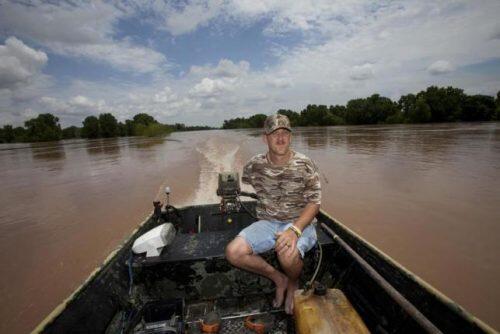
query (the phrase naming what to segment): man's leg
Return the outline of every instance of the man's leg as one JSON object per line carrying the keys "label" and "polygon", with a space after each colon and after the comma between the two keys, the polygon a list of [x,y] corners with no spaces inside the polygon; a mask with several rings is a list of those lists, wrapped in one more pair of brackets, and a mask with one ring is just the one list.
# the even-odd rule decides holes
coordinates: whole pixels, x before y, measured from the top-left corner
{"label": "man's leg", "polygon": [[[289,252],[283,252],[277,256],[283,270],[288,278],[287,294],[286,296],[285,309],[286,313],[291,314],[293,313],[293,299],[295,291],[298,289],[298,283],[299,277],[303,268],[303,258],[305,253],[314,247],[317,241],[316,227],[311,223],[302,231],[302,235],[298,240],[296,247],[292,253],[293,254],[286,254]],[[288,229],[291,223],[284,226],[281,231]]]}
{"label": "man's leg", "polygon": [[268,263],[261,257],[258,255],[253,253],[252,249],[245,239],[240,236],[238,236],[228,244],[225,251],[227,260],[233,265],[240,268],[263,276],[273,281],[276,286],[276,291],[275,298],[273,302],[273,307],[280,307],[283,302],[288,283],[287,277]]}
{"label": "man's leg", "polygon": [[286,252],[281,254],[277,254],[281,266],[285,273],[288,278],[287,290],[286,291],[285,311],[288,315],[293,313],[293,299],[295,291],[298,289],[298,280],[302,270],[303,266],[303,261],[297,247],[291,255],[287,255]]}

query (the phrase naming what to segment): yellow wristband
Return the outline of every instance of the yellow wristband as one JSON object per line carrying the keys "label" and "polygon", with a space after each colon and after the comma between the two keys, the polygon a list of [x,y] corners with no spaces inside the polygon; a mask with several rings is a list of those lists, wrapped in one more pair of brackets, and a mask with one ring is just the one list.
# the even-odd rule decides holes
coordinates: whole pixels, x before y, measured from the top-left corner
{"label": "yellow wristband", "polygon": [[292,225],[288,228],[291,230],[296,234],[297,238],[300,238],[302,234],[302,231],[301,233],[300,229],[293,225]]}

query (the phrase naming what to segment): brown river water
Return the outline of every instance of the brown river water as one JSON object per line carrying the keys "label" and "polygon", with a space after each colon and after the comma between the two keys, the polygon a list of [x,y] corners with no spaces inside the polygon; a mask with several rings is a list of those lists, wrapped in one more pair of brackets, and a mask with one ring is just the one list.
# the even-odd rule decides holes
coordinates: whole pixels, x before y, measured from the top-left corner
{"label": "brown river water", "polygon": [[[218,201],[215,191],[218,171],[240,170],[247,159],[266,150],[257,130],[216,130],[201,132],[174,133],[165,139],[129,138],[94,140],[74,140],[55,143],[0,145],[0,262],[2,266],[0,278],[0,333],[23,333],[31,330],[76,288],[131,232],[151,211],[154,198],[161,195],[166,184],[172,188],[171,202],[179,206],[194,203],[214,203]],[[295,129],[292,147],[314,159],[321,170],[323,191],[322,208],[423,279],[499,331],[500,276],[500,123],[326,127]]]}

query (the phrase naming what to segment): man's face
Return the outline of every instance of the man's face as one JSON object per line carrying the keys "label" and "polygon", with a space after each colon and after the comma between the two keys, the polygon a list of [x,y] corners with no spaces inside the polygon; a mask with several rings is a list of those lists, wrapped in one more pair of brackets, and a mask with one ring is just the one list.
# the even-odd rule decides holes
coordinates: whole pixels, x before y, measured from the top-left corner
{"label": "man's face", "polygon": [[281,128],[274,131],[270,134],[264,136],[264,140],[268,146],[270,152],[276,155],[286,155],[289,153],[291,141],[291,132],[285,129]]}

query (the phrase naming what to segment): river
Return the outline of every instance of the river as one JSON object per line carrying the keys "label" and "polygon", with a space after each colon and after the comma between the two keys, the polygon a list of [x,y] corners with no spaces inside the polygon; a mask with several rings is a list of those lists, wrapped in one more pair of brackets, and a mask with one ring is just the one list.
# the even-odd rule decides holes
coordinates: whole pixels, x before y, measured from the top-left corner
{"label": "river", "polygon": [[[70,294],[130,233],[151,211],[153,201],[167,184],[172,190],[171,200],[174,205],[218,202],[215,193],[218,171],[240,170],[250,156],[266,150],[258,130],[222,130],[175,133],[164,139],[128,138],[65,141],[54,143],[0,145],[0,260],[3,266],[0,281],[0,333],[22,333],[32,330],[47,314]],[[320,168],[323,191],[322,208],[417,275],[498,330],[500,326],[498,315],[500,270],[498,259],[500,249],[500,123],[320,127],[294,129],[292,148],[313,158]]]}

